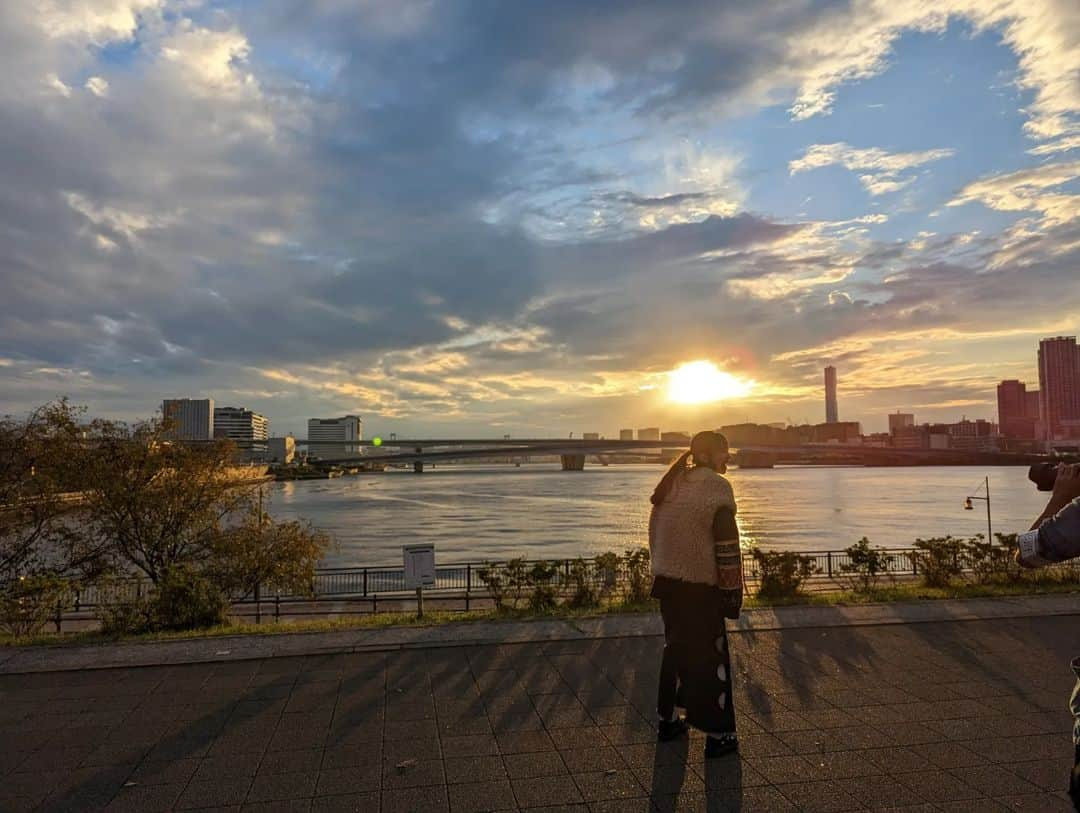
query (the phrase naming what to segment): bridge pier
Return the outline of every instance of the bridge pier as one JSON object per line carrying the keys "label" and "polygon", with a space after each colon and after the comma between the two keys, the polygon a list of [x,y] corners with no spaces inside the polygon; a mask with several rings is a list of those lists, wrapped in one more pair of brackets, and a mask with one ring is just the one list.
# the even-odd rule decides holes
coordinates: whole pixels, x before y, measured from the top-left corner
{"label": "bridge pier", "polygon": [[585,464],[585,455],[565,455],[560,455],[562,467],[563,471],[583,471]]}

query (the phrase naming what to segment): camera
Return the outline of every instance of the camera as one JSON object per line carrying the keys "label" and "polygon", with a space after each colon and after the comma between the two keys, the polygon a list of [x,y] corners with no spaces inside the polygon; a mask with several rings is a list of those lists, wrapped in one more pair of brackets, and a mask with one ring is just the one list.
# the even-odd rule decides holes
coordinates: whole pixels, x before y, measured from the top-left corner
{"label": "camera", "polygon": [[1028,479],[1036,485],[1038,491],[1048,492],[1053,491],[1058,471],[1058,464],[1045,462],[1033,465],[1029,468]]}

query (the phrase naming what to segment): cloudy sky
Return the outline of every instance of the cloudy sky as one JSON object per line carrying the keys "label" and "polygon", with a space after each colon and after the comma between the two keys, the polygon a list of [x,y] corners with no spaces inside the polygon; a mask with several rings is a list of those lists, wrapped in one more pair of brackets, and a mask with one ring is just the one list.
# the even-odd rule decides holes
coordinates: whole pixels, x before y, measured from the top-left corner
{"label": "cloudy sky", "polygon": [[[735,421],[822,420],[821,367],[833,362],[841,373],[841,416],[881,431],[888,410],[914,411],[920,420],[994,417],[994,385],[1002,378],[1034,379],[1037,339],[1080,329],[1080,6],[1073,0],[776,0],[772,2],[454,2],[399,0],[29,0],[0,9],[0,412],[15,413],[62,394],[102,415],[127,419],[150,416],[165,396],[206,396],[266,413],[275,433],[303,430],[307,416],[364,415],[367,432],[550,435],[646,426],[690,430]],[[695,407],[665,397],[668,370],[700,358],[755,384],[749,396]]]}

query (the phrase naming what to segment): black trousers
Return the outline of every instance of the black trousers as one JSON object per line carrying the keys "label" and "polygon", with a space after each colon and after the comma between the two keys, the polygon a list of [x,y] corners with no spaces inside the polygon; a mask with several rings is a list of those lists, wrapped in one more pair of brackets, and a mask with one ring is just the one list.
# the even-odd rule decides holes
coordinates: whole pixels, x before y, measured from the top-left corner
{"label": "black trousers", "polygon": [[732,678],[726,628],[717,591],[689,586],[685,589],[666,590],[659,596],[665,631],[665,642],[660,668],[657,710],[661,719],[671,719],[677,705],[685,708],[687,723],[708,734],[731,734],[736,730],[732,690]]}

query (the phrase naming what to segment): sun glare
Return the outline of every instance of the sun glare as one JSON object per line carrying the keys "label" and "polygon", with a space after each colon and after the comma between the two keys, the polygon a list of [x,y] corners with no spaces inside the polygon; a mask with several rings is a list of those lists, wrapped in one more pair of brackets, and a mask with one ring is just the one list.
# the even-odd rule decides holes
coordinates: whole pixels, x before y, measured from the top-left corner
{"label": "sun glare", "polygon": [[712,362],[701,360],[683,364],[669,373],[668,396],[671,401],[687,404],[705,403],[746,396],[753,387],[753,382],[736,376],[719,369]]}

